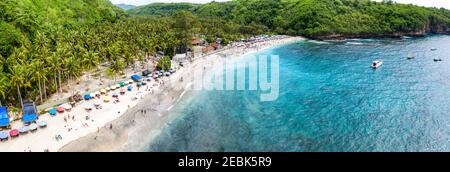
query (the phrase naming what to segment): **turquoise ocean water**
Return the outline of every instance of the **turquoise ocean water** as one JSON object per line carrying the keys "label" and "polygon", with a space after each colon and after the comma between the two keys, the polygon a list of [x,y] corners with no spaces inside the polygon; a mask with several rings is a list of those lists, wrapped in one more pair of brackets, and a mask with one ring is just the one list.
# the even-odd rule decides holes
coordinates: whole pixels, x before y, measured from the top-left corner
{"label": "turquoise ocean water", "polygon": [[[450,36],[437,35],[423,38],[395,39],[356,39],[341,41],[303,41],[264,50],[252,55],[280,55],[280,97],[274,102],[260,102],[260,91],[189,91],[171,111],[171,115],[178,116],[162,132],[155,140],[148,144],[146,151],[327,151],[450,151]],[[381,59],[384,63],[380,69],[374,71],[368,67],[374,59]],[[434,62],[433,58],[442,58],[443,62]],[[414,60],[407,60],[407,56],[416,56]],[[438,48],[432,52],[430,48]]]}

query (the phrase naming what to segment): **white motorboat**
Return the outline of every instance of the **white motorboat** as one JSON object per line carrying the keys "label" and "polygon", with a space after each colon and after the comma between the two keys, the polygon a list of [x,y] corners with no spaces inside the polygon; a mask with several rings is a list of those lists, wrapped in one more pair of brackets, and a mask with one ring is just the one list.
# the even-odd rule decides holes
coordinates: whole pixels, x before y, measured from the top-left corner
{"label": "white motorboat", "polygon": [[376,69],[380,67],[383,63],[383,62],[379,60],[375,60],[375,62],[374,60],[371,66],[373,69]]}
{"label": "white motorboat", "polygon": [[439,58],[435,58],[434,61],[437,62],[439,62],[443,60]]}

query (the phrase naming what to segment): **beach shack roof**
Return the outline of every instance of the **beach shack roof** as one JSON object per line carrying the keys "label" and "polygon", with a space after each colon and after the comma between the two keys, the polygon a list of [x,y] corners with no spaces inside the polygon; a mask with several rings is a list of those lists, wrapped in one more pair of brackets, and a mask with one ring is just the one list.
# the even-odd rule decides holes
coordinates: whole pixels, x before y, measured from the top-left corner
{"label": "beach shack roof", "polygon": [[144,70],[142,73],[143,76],[147,76],[151,74],[152,73],[148,70]]}
{"label": "beach shack roof", "polygon": [[5,127],[9,126],[9,117],[7,112],[7,108],[5,107],[0,107],[0,127]]}
{"label": "beach shack roof", "polygon": [[198,38],[194,38],[191,43],[193,45],[199,45],[204,44],[204,41],[202,39]]}
{"label": "beach shack roof", "polygon": [[23,114],[25,115],[32,114],[36,114],[37,112],[37,110],[34,102],[24,102],[23,105]]}

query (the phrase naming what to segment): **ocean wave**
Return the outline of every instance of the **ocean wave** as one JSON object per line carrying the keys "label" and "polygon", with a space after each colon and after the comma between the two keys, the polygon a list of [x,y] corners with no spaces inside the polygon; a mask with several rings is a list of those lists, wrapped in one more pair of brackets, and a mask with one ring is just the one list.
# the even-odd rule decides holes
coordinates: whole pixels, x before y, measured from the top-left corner
{"label": "ocean wave", "polygon": [[359,42],[346,42],[347,45],[362,45],[365,43]]}
{"label": "ocean wave", "polygon": [[312,40],[308,40],[308,42],[316,44],[331,44],[328,42],[322,41]]}

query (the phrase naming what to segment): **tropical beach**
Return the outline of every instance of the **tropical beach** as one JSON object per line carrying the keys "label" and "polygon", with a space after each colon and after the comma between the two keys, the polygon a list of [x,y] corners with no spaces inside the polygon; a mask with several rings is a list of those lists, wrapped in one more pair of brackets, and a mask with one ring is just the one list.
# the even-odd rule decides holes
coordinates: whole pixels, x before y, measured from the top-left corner
{"label": "tropical beach", "polygon": [[50,3],[43,0],[7,0],[0,3],[0,152],[52,152],[167,151],[186,152],[306,151],[448,151],[448,105],[448,54],[450,27],[450,10],[442,6],[422,6],[394,1],[350,0],[250,0],[214,1],[202,3],[145,3],[140,5],[114,4],[109,0],[55,0]]}
{"label": "tropical beach", "polygon": [[[153,80],[147,83],[145,86],[137,87],[135,83],[128,85],[133,87],[130,91],[126,91],[125,94],[118,96],[119,102],[113,104],[113,94],[118,94],[118,90],[127,88],[128,84],[116,90],[112,90],[90,100],[85,100],[79,103],[69,111],[62,112],[54,116],[47,114],[39,116],[39,121],[46,121],[47,125],[45,128],[40,128],[36,131],[21,135],[19,137],[3,142],[0,146],[0,151],[57,151],[62,147],[61,151],[117,151],[122,149],[126,146],[128,135],[133,134],[144,134],[139,129],[139,125],[150,125],[155,127],[147,131],[156,135],[169,121],[166,115],[170,108],[182,95],[184,87],[188,86],[193,70],[207,66],[209,71],[212,66],[222,63],[224,59],[220,54],[227,54],[228,58],[240,56],[260,50],[271,47],[301,40],[301,37],[276,36],[267,40],[243,43],[242,46],[229,47],[207,56],[197,58],[191,63],[186,64],[169,77],[163,77],[157,81]],[[20,128],[22,124],[21,120],[11,124],[13,128]],[[109,102],[104,101],[105,97],[111,97]],[[102,109],[94,108],[97,102]],[[184,78],[182,82],[177,82],[180,78]],[[85,110],[90,106],[93,110]],[[168,84],[175,81],[176,85]]]}

